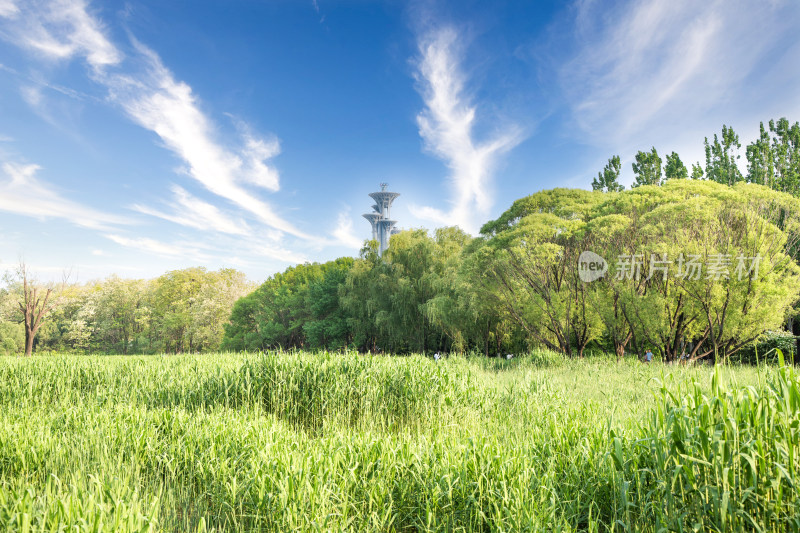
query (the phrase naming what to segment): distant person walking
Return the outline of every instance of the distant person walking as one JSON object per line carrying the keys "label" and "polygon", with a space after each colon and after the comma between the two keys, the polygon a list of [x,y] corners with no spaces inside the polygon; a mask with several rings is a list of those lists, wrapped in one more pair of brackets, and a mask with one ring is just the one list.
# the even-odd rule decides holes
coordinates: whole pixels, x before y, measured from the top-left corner
{"label": "distant person walking", "polygon": [[650,363],[652,362],[653,354],[649,348],[648,348],[646,353],[645,356],[645,363]]}

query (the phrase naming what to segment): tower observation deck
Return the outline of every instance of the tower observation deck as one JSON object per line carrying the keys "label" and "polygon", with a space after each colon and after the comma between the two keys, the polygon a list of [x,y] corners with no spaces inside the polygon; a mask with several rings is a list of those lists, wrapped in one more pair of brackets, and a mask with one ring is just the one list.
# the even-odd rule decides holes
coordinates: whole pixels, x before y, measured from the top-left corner
{"label": "tower observation deck", "polygon": [[399,193],[385,191],[389,184],[381,183],[381,191],[368,194],[376,203],[372,206],[374,212],[362,215],[371,223],[372,229],[372,239],[378,241],[380,256],[388,248],[391,235],[400,232],[393,226],[398,222],[390,219],[390,210],[392,202],[399,196]]}

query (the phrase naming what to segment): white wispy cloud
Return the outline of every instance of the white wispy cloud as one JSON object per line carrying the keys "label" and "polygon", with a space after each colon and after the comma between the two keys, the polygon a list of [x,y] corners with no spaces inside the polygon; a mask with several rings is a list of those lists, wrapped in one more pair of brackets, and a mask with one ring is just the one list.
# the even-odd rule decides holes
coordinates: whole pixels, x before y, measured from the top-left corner
{"label": "white wispy cloud", "polygon": [[280,142],[276,137],[262,138],[255,134],[247,123],[229,114],[240,133],[243,143],[243,147],[240,151],[240,155],[244,161],[241,170],[242,181],[273,191],[280,190],[279,175],[276,169],[266,164],[266,162],[281,153]]}
{"label": "white wispy cloud", "polygon": [[153,51],[137,43],[136,47],[144,61],[145,69],[136,79],[128,75],[106,75],[98,77],[110,88],[112,97],[136,123],[158,135],[165,145],[188,165],[188,174],[202,184],[211,192],[226,199],[249,212],[263,223],[286,233],[303,238],[311,238],[277,214],[271,206],[243,187],[240,183],[258,181],[260,185],[277,189],[277,173],[268,169],[264,163],[265,157],[274,155],[277,148],[275,143],[262,142],[252,137],[245,140],[245,144],[239,151],[246,161],[214,140],[210,122],[198,106],[191,87],[187,84],[176,80]]}
{"label": "white wispy cloud", "polygon": [[350,213],[350,209],[349,207],[338,214],[336,226],[332,234],[339,243],[350,248],[360,249],[363,244],[364,239],[357,236],[354,231],[353,222]]}
{"label": "white wispy cloud", "polygon": [[213,256],[224,254],[227,262],[234,256],[245,256],[253,258],[266,258],[284,263],[303,263],[309,259],[303,254],[282,246],[283,233],[268,227],[254,227],[240,218],[232,217],[217,207],[194,196],[180,186],[172,185],[173,199],[166,211],[143,205],[135,204],[130,208],[141,213],[163,219],[185,227],[203,231],[202,241],[184,238],[180,243],[165,243],[149,238],[139,238],[110,234],[105,236],[121,245],[141,251],[158,254],[165,257],[186,255],[200,261],[204,261]]}
{"label": "white wispy cloud", "polygon": [[461,55],[459,33],[451,26],[427,32],[418,39],[419,52],[417,78],[419,89],[426,107],[417,117],[419,132],[424,141],[426,149],[445,162],[450,170],[449,180],[453,191],[450,211],[446,212],[440,208],[412,206],[411,210],[416,216],[443,224],[457,224],[466,230],[475,233],[481,220],[485,217],[493,203],[490,185],[493,171],[499,156],[516,146],[522,139],[521,129],[514,125],[507,125],[485,140],[475,140],[476,108],[465,92],[466,79],[460,63]]}
{"label": "white wispy cloud", "polygon": [[37,86],[24,86],[20,88],[20,94],[25,102],[31,107],[35,109],[39,109],[42,103],[42,96],[41,87]]}
{"label": "white wispy cloud", "polygon": [[324,23],[325,21],[326,16],[323,14],[321,14],[320,8],[317,0],[312,0],[312,6],[317,15],[320,17],[319,20],[320,23]]}
{"label": "white wispy cloud", "polygon": [[2,166],[2,175],[0,175],[0,210],[38,219],[60,218],[78,226],[94,229],[107,229],[113,226],[131,223],[126,218],[102,212],[66,198],[59,194],[49,185],[37,179],[35,174],[42,168],[35,164],[22,164],[6,161]]}
{"label": "white wispy cloud", "polygon": [[266,165],[265,161],[277,155],[280,151],[280,146],[277,140],[271,140],[267,141],[251,137],[246,138],[245,149],[242,153],[245,159],[247,171],[244,174],[244,179],[249,183],[268,189],[276,191],[279,189],[279,179],[277,171],[273,168]]}
{"label": "white wispy cloud", "polygon": [[139,212],[185,226],[207,231],[207,230],[236,235],[250,235],[251,230],[245,221],[233,219],[222,212],[218,207],[197,198],[175,184],[172,188],[174,201],[172,205],[172,212],[168,213],[145,205],[135,204],[132,208]]}
{"label": "white wispy cloud", "polygon": [[65,130],[63,123],[57,119],[50,107],[49,102],[43,92],[44,87],[41,85],[24,85],[20,87],[20,96],[37,116],[52,126],[60,130]]}
{"label": "white wispy cloud", "polygon": [[305,254],[289,249],[264,243],[251,242],[247,249],[247,253],[278,260],[283,263],[294,264],[298,264],[307,262],[308,258]]}
{"label": "white wispy cloud", "polygon": [[65,59],[80,55],[95,69],[119,63],[122,59],[122,55],[118,50],[105,36],[105,29],[99,21],[88,12],[87,4],[81,0],[53,0],[49,1],[27,0],[21,5],[6,1],[0,5],[0,16],[14,18],[17,23],[12,31],[14,40],[22,46],[33,50],[50,59]]}
{"label": "white wispy cloud", "polygon": [[[50,84],[40,79],[40,76],[28,76],[26,80],[21,84],[19,90],[22,100],[29,106],[30,110],[42,120],[78,144],[88,145],[79,129],[75,128],[75,124],[78,120],[83,108],[82,102],[84,95],[61,86]],[[64,99],[54,98],[54,91],[68,97],[72,101],[65,101]]]}
{"label": "white wispy cloud", "polygon": [[[234,147],[221,142],[215,136],[216,128],[199,106],[197,97],[187,83],[177,80],[155,52],[132,38],[133,54],[126,58],[108,37],[102,23],[90,13],[86,2],[73,0],[33,1],[17,12],[8,34],[14,43],[51,60],[82,58],[89,64],[91,78],[109,91],[109,98],[122,109],[131,120],[156,134],[164,145],[186,164],[186,173],[199,182],[209,191],[248,212],[263,224],[282,232],[304,239],[314,239],[279,215],[271,205],[245,187],[252,184],[276,192],[279,188],[279,174],[267,161],[280,152],[278,139],[258,137],[247,127]],[[30,90],[27,98],[35,108],[40,102]]]}
{"label": "white wispy cloud", "polygon": [[[706,2],[687,0],[628,0],[612,5],[589,1],[576,2],[567,23],[560,22],[551,34],[560,36],[550,44],[558,65],[555,75],[574,119],[574,135],[582,141],[629,157],[624,167],[630,174],[630,159],[637,149],[647,150],[654,144],[661,152],[678,151],[687,163],[702,159],[702,139],[719,131],[723,123],[734,126],[743,140],[754,138],[760,121],[783,116],[796,117],[800,109],[800,96],[796,90],[800,77],[800,64],[797,60],[799,48],[800,3],[790,0],[763,2],[752,0],[713,0]],[[569,56],[563,57],[563,49],[569,49]]]}
{"label": "white wispy cloud", "polygon": [[0,17],[13,18],[19,12],[19,8],[15,4],[14,0],[0,0]]}
{"label": "white wispy cloud", "polygon": [[122,246],[144,252],[161,256],[191,258],[202,262],[202,261],[208,258],[197,247],[180,243],[167,243],[144,237],[128,237],[117,234],[109,234],[103,235],[108,239]]}

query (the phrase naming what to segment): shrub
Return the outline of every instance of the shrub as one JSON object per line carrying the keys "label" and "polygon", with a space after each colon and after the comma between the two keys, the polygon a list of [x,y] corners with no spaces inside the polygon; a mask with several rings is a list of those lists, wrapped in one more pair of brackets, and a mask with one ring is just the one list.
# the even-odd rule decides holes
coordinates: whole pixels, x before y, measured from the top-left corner
{"label": "shrub", "polygon": [[777,364],[778,360],[777,349],[781,350],[788,360],[793,360],[793,355],[796,354],[796,339],[794,335],[786,331],[766,331],[759,340],[745,347],[731,357],[732,361],[744,364],[756,364],[763,362]]}

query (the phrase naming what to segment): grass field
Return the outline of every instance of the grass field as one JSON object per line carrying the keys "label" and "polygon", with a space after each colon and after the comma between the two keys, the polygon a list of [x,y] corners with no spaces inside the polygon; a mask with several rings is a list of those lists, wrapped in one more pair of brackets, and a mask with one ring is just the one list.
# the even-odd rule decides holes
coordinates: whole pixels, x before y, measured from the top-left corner
{"label": "grass field", "polygon": [[790,368],[686,368],[594,358],[572,362],[544,352],[508,361],[452,358],[437,362],[421,357],[375,357],[352,354],[271,353],[238,355],[0,358],[0,531],[400,531],[800,531],[800,382]]}

